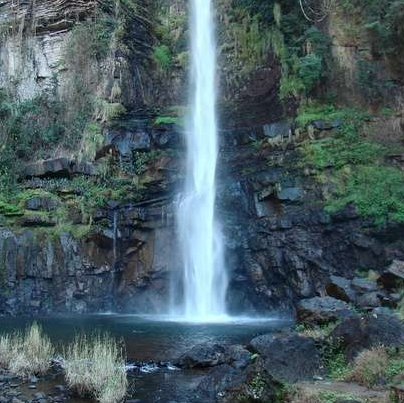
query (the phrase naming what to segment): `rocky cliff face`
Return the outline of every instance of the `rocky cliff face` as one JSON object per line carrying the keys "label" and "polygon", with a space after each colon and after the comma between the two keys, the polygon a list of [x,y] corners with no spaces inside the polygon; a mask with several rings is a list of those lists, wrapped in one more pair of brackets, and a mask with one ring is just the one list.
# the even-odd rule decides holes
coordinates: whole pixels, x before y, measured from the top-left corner
{"label": "rocky cliff face", "polygon": [[[175,213],[176,199],[183,177],[184,145],[178,116],[186,82],[186,10],[183,2],[37,0],[0,2],[0,89],[7,94],[8,104],[41,99],[39,117],[50,116],[53,123],[62,123],[61,135],[55,139],[49,133],[33,132],[41,139],[22,150],[17,148],[11,159],[18,157],[18,180],[11,195],[0,199],[0,314],[80,313],[106,311],[143,312],[166,312],[172,274],[182,269],[176,245]],[[273,44],[282,27],[279,21],[268,27],[252,14],[256,8],[222,0],[218,2],[219,40],[221,68],[221,150],[218,177],[218,208],[226,239],[226,261],[231,280],[227,301],[232,312],[270,313],[277,310],[291,312],[299,299],[333,294],[333,275],[349,281],[360,275],[380,275],[394,261],[404,261],[402,209],[396,195],[397,172],[403,170],[402,74],[395,68],[398,59],[379,55],[373,50],[374,40],[371,36],[350,35],[348,28],[359,27],[358,9],[349,27],[341,23],[345,10],[331,14],[325,23],[315,27],[330,39],[326,61],[332,72],[303,99],[300,90],[285,99],[279,95],[295,81],[285,75],[286,63]],[[380,199],[372,194],[376,210],[357,202],[356,187],[363,177],[349,176],[372,168],[376,160],[392,177],[391,188],[383,188],[394,215],[380,206]],[[336,108],[354,101],[371,111],[389,107],[389,112],[370,116],[341,119]],[[337,103],[315,112],[295,111],[300,102],[302,109],[329,90],[334,92]],[[378,290],[372,301],[363,302],[363,306],[395,306],[398,300],[393,291]],[[391,82],[393,86],[370,87],[362,70],[365,62],[381,83]],[[286,6],[286,21],[301,20],[293,5]],[[330,197],[345,201],[336,209],[327,209]],[[392,150],[373,152],[375,144],[390,144]],[[32,115],[20,115],[14,120],[32,122]],[[303,49],[315,48],[313,39],[306,39]],[[378,91],[376,100],[363,90]],[[8,126],[21,134],[21,124]],[[287,31],[282,31],[287,45],[291,47]],[[380,184],[372,182],[364,187],[365,191]],[[328,140],[337,142],[328,150]],[[261,47],[249,47],[259,40]]]}

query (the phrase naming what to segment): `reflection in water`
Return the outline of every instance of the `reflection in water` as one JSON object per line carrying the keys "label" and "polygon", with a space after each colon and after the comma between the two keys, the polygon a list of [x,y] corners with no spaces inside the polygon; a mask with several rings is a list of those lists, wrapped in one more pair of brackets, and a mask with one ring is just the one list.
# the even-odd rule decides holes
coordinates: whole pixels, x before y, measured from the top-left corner
{"label": "reflection in water", "polygon": [[[227,323],[198,324],[167,321],[163,321],[163,316],[154,320],[150,317],[145,317],[129,315],[95,315],[90,316],[43,318],[36,318],[61,352],[62,347],[80,333],[90,334],[94,332],[108,332],[113,336],[124,341],[128,358],[132,362],[144,365],[133,367],[129,377],[134,380],[135,390],[134,395],[141,403],[177,401],[182,402],[179,398],[191,392],[200,381],[203,374],[197,371],[178,371],[171,367],[168,362],[194,345],[205,342],[221,342],[246,344],[256,335],[276,331],[291,325],[291,321],[283,320],[254,320],[243,318]],[[31,324],[34,319],[24,318],[0,318],[0,333],[23,329]],[[156,367],[154,363],[166,362],[163,367]],[[40,387],[49,389],[49,384]],[[73,403],[80,403],[77,399]]]}

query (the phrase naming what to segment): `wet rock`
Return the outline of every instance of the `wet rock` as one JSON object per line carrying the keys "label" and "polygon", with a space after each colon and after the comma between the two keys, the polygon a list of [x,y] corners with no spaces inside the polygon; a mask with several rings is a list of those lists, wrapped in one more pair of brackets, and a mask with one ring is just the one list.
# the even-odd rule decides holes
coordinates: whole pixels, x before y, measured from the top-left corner
{"label": "wet rock", "polygon": [[356,290],[361,293],[368,293],[373,292],[379,289],[379,288],[375,280],[359,278],[354,278],[352,281],[352,287]]}
{"label": "wet rock", "polygon": [[67,177],[80,174],[83,175],[97,175],[97,170],[95,166],[89,162],[73,160],[65,157],[61,157],[59,158],[37,161],[26,166],[24,171],[24,175],[26,178]]}
{"label": "wet rock", "polygon": [[98,151],[96,158],[99,158],[105,155],[111,150],[113,150],[124,158],[131,158],[134,151],[145,151],[150,150],[151,142],[150,136],[145,125],[139,123],[139,127],[132,130],[118,129],[113,129],[108,132],[102,150]]}
{"label": "wet rock", "polygon": [[28,214],[23,216],[18,219],[18,224],[23,227],[52,227],[56,225],[56,223],[52,217],[46,215],[40,214]]}
{"label": "wet rock", "polygon": [[326,286],[326,291],[328,296],[347,302],[354,302],[357,296],[355,291],[352,286],[352,281],[342,277],[331,275],[329,281]]}
{"label": "wet rock", "polygon": [[28,377],[28,382],[33,384],[38,382],[38,378],[36,376],[32,375]]}
{"label": "wet rock", "polygon": [[194,397],[191,401],[194,403],[198,403],[202,402],[207,403],[216,403],[253,402],[269,402],[273,400],[281,388],[281,384],[272,378],[263,364],[262,360],[257,360],[257,362],[249,365],[248,367],[242,370],[238,369],[226,364],[215,367],[210,370],[208,375],[204,378],[196,389]]}
{"label": "wet rock", "polygon": [[25,169],[25,176],[29,178],[31,177],[60,176],[69,176],[70,172],[70,161],[66,158],[62,157],[58,158],[40,161],[35,162],[26,166]]}
{"label": "wet rock", "polygon": [[24,403],[24,401],[19,399],[20,398],[14,397],[11,399],[11,403]]}
{"label": "wet rock", "polygon": [[394,260],[391,264],[381,275],[377,281],[379,284],[385,288],[390,289],[396,288],[399,284],[404,282],[404,262],[399,260]]}
{"label": "wet rock", "polygon": [[335,119],[330,121],[322,120],[317,120],[313,122],[312,123],[315,129],[320,130],[331,130],[340,127],[342,124],[342,120],[338,119]]}
{"label": "wet rock", "polygon": [[45,393],[41,392],[38,392],[34,394],[33,397],[35,400],[46,399],[46,397],[47,397]]}
{"label": "wet rock", "polygon": [[276,192],[277,198],[282,201],[296,201],[300,200],[303,196],[303,189],[302,189],[298,187],[282,187],[281,189]]}
{"label": "wet rock", "polygon": [[315,298],[301,300],[297,306],[297,317],[299,322],[310,325],[319,325],[343,319],[353,315],[353,312],[351,308],[346,302],[330,297],[313,297]]}
{"label": "wet rock", "polygon": [[385,310],[375,314],[376,311],[360,317],[358,316],[347,318],[333,330],[330,336],[334,344],[339,344],[348,359],[352,360],[360,351],[379,345],[383,345],[387,347],[399,347],[404,345],[404,324],[398,319],[396,315],[387,313]]}
{"label": "wet rock", "polygon": [[276,122],[271,124],[267,124],[263,126],[264,135],[269,138],[274,138],[279,136],[282,137],[288,137],[291,133],[292,129],[290,123],[286,122]]}
{"label": "wet rock", "polygon": [[224,346],[220,344],[216,343],[205,343],[193,347],[192,349],[181,355],[178,359],[174,361],[174,365],[184,368],[203,368],[215,366],[221,364],[225,362],[225,354],[226,350]]}
{"label": "wet rock", "polygon": [[59,202],[51,197],[39,196],[38,197],[34,197],[27,200],[26,205],[26,209],[36,211],[41,210],[45,210],[49,211],[54,210],[59,206]]}
{"label": "wet rock", "polygon": [[244,369],[250,364],[251,360],[251,353],[247,349],[240,345],[231,345],[226,348],[225,355],[225,362],[235,368],[240,369]]}
{"label": "wet rock", "polygon": [[346,222],[355,219],[359,217],[359,214],[354,205],[349,204],[343,209],[336,212],[331,215],[333,221],[338,223],[339,222]]}
{"label": "wet rock", "polygon": [[314,376],[323,374],[321,358],[313,339],[300,336],[296,334],[286,335],[277,335],[267,334],[255,338],[250,341],[249,346],[252,350],[260,354],[263,358],[265,362],[265,367],[269,374],[280,381],[295,382],[305,380],[311,380]]}
{"label": "wet rock", "polygon": [[357,301],[357,305],[362,308],[375,308],[380,306],[381,305],[381,301],[379,297],[379,293],[377,292],[370,292],[360,296]]}

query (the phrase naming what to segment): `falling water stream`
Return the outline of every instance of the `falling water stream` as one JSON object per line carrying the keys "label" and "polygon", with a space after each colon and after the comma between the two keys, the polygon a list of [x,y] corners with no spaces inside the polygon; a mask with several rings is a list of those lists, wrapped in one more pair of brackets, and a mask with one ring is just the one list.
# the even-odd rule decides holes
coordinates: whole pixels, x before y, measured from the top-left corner
{"label": "falling water stream", "polygon": [[212,6],[212,0],[191,0],[191,53],[192,57],[191,84],[191,112],[187,128],[187,167],[184,193],[178,208],[178,223],[183,261],[183,282],[184,296],[179,313],[187,320],[204,322],[226,318],[225,298],[227,285],[227,277],[223,262],[223,252],[221,234],[215,215],[215,205],[216,191],[215,180],[218,152],[216,109],[216,52]]}

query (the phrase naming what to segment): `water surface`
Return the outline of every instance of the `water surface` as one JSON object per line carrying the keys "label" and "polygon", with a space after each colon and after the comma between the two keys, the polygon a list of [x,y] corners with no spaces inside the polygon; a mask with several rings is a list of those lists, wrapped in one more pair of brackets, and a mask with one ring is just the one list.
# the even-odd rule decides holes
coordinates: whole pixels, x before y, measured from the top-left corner
{"label": "water surface", "polygon": [[[34,318],[0,318],[0,333],[23,330],[35,320],[42,325],[43,329],[60,349],[70,341],[78,334],[90,334],[94,332],[107,332],[116,338],[122,339],[125,345],[128,359],[138,364],[154,362],[168,362],[196,344],[207,342],[221,342],[246,344],[254,337],[261,334],[274,332],[290,326],[291,322],[287,320],[247,320],[242,318],[224,323],[201,324],[170,321],[157,318],[128,315],[93,315],[85,316]],[[167,402],[187,403],[187,398],[197,386],[204,373],[196,371],[183,371],[166,368],[157,368],[148,372],[146,366],[132,372],[131,377],[134,390],[132,397],[139,399],[139,403]],[[48,392],[52,385],[48,383],[40,385],[38,389]],[[71,400],[70,403],[79,403],[79,400]]]}

